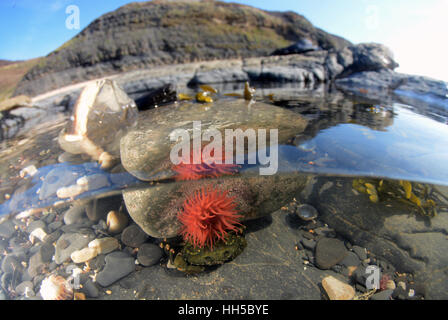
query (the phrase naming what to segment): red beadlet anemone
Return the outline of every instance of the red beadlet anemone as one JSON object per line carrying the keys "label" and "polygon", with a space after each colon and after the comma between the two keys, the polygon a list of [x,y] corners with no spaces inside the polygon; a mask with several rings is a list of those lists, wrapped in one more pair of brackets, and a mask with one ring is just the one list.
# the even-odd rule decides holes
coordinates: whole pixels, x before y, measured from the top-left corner
{"label": "red beadlet anemone", "polygon": [[[173,170],[178,173],[175,178],[177,181],[186,180],[196,180],[204,178],[215,178],[219,177],[223,175],[229,175],[237,173],[237,169],[238,165],[234,164],[226,164],[225,161],[224,151],[222,151],[221,157],[216,156],[212,155],[212,159],[208,162],[209,159],[202,151],[200,155],[201,163],[197,164],[193,164],[193,152],[199,155],[199,150],[195,149],[197,150],[190,152],[190,163],[185,163],[181,162],[180,164],[173,166]],[[220,162],[222,163],[215,163]]]}
{"label": "red beadlet anemone", "polygon": [[202,248],[207,244],[213,251],[213,244],[218,239],[223,240],[228,231],[239,231],[237,225],[241,225],[238,220],[242,216],[237,214],[236,205],[234,202],[234,197],[229,197],[227,191],[220,192],[219,189],[203,188],[186,199],[183,206],[183,211],[178,211],[178,219],[183,225],[180,232],[185,241],[189,241],[196,247]]}

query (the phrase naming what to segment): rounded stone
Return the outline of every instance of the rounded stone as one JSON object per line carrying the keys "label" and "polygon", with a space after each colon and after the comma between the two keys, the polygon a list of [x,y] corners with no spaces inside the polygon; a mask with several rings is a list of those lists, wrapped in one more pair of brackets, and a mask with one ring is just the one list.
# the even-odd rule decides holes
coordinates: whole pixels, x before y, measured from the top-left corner
{"label": "rounded stone", "polygon": [[121,242],[127,246],[134,247],[134,248],[138,247],[142,244],[148,239],[148,235],[144,232],[142,230],[138,225],[134,224],[129,226],[124,229],[121,235]]}
{"label": "rounded stone", "polygon": [[124,252],[115,252],[108,254],[105,258],[105,265],[103,270],[97,274],[96,280],[101,286],[106,287],[112,284],[118,280],[124,277],[130,273],[135,270],[135,262],[133,257]]}
{"label": "rounded stone", "polygon": [[322,238],[317,243],[315,252],[316,262],[317,266],[321,269],[329,269],[343,260],[347,254],[347,251],[343,242],[337,239],[331,238]]}
{"label": "rounded stone", "polygon": [[155,264],[159,262],[161,258],[163,253],[160,247],[154,244],[150,243],[145,243],[140,246],[138,250],[137,259],[140,264],[144,266],[150,266]]}

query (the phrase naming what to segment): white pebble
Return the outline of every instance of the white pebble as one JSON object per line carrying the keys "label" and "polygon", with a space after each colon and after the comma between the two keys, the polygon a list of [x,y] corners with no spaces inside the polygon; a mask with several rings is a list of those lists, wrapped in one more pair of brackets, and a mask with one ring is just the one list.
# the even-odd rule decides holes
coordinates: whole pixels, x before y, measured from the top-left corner
{"label": "white pebble", "polygon": [[109,186],[110,184],[106,175],[100,174],[92,174],[94,175],[84,176],[82,177],[77,180],[77,185],[82,186],[86,191],[89,190],[96,190],[105,187]]}
{"label": "white pebble", "polygon": [[35,228],[30,234],[29,238],[32,243],[34,243],[36,238],[43,242],[46,237],[47,237],[47,233],[41,228]]}
{"label": "white pebble", "polygon": [[112,237],[105,237],[107,238],[96,239],[91,241],[88,245],[89,248],[95,249],[98,253],[99,254],[106,254],[111,252],[115,250],[119,247],[119,243],[118,240]]}
{"label": "white pebble", "polygon": [[88,247],[83,249],[75,251],[71,254],[71,258],[74,263],[82,263],[90,260],[96,257],[98,254],[97,250],[94,248],[88,248]]}
{"label": "white pebble", "polygon": [[355,291],[353,287],[337,279],[332,276],[326,276],[322,281],[322,285],[326,292],[330,300],[352,300],[355,295]]}
{"label": "white pebble", "polygon": [[35,175],[37,172],[37,170],[35,166],[33,165],[29,165],[31,166],[26,167],[20,171],[19,175],[23,178],[27,175],[31,176],[31,177]]}
{"label": "white pebble", "polygon": [[77,185],[72,185],[67,187],[63,187],[57,190],[57,194],[58,198],[71,198],[76,196],[86,191],[87,191],[84,186],[76,184]]}

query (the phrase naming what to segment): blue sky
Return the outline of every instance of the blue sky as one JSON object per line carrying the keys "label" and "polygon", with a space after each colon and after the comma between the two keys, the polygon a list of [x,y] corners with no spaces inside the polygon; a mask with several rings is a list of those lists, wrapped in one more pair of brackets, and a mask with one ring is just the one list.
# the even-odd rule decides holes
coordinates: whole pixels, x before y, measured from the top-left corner
{"label": "blue sky", "polygon": [[[448,29],[448,0],[296,0],[240,0],[226,2],[239,2],[263,9],[282,11],[291,10],[302,14],[316,26],[334,34],[340,35],[355,43],[366,42],[377,42],[384,43],[392,49],[400,65],[399,72],[425,75],[448,81],[448,71],[446,33]],[[80,24],[81,30],[100,15],[133,1],[123,0],[47,0],[43,1],[31,0],[0,0],[0,59],[20,60],[46,55],[77,34],[80,30],[70,30],[65,27],[65,22],[68,16],[65,11],[68,5],[75,4],[80,8]]]}

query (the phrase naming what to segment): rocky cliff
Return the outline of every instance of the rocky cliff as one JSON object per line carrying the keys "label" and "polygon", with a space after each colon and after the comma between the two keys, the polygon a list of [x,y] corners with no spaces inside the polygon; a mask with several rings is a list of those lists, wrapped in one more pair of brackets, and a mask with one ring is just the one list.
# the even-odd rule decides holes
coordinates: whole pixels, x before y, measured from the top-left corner
{"label": "rocky cliff", "polygon": [[74,83],[134,69],[170,64],[242,57],[266,56],[278,49],[305,39],[314,45],[325,50],[340,49],[350,44],[347,40],[327,33],[315,27],[302,16],[293,12],[269,12],[239,4],[214,1],[182,2],[153,1],[141,3],[132,3],[99,17],[72,39],[51,53],[25,75],[16,88],[14,95],[23,94],[34,95]]}

